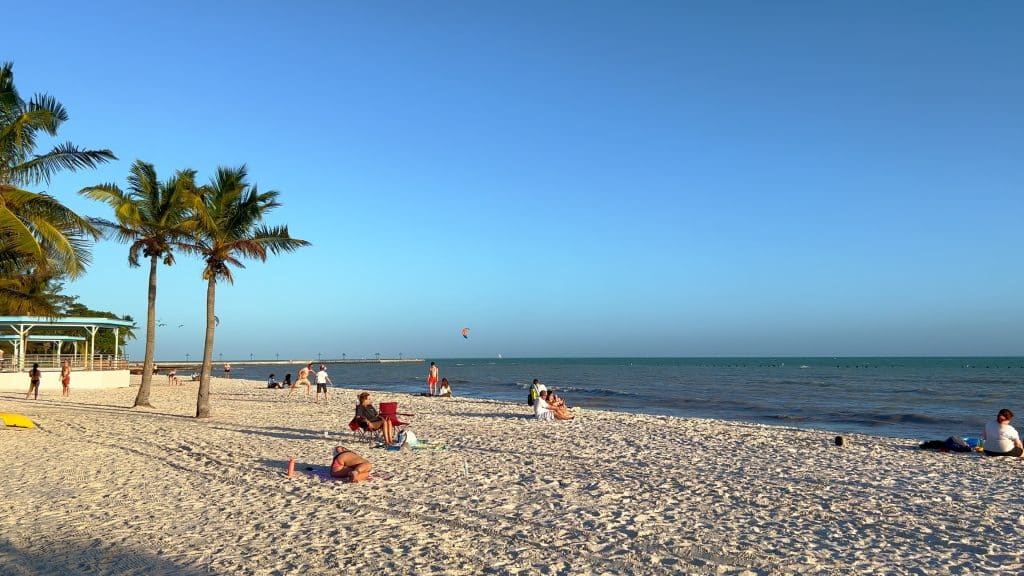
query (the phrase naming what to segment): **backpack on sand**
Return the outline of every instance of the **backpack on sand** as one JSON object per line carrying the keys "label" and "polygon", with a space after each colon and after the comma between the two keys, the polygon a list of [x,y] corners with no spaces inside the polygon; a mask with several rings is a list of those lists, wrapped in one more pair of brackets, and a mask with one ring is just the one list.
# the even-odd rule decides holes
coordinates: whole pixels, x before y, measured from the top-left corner
{"label": "backpack on sand", "polygon": [[535,385],[531,385],[528,394],[528,398],[527,403],[529,406],[533,406],[539,396],[539,391]]}

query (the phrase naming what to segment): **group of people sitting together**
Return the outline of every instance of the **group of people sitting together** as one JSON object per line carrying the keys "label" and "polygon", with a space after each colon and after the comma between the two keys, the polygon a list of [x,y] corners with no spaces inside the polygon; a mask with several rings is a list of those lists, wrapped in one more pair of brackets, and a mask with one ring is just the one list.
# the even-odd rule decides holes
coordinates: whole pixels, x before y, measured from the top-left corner
{"label": "group of people sitting together", "polygon": [[[394,444],[396,440],[395,425],[391,418],[382,415],[372,402],[370,392],[360,392],[351,425],[365,431],[380,431],[385,445],[389,446]],[[531,397],[536,417],[541,420],[572,420],[575,415],[571,409],[567,407],[564,400],[535,378],[531,390]],[[337,446],[334,451],[330,471],[331,476],[353,482],[361,482],[368,478],[372,469],[372,464],[358,454],[344,446]],[[450,395],[450,389],[446,379],[442,379],[438,395]],[[272,374],[268,382],[268,387],[278,387],[271,385],[275,382]],[[285,387],[290,379],[287,375]]]}
{"label": "group of people sitting together", "polygon": [[271,373],[268,378],[267,385],[267,389],[281,389],[290,388],[292,385],[292,378],[290,373],[287,373],[284,378],[283,382],[280,382],[276,379],[275,374]]}
{"label": "group of people sitting together", "polygon": [[565,404],[564,400],[555,393],[554,390],[549,389],[537,379],[534,379],[531,386],[528,403],[532,402],[536,418],[540,420],[572,420],[575,416],[574,412]]}

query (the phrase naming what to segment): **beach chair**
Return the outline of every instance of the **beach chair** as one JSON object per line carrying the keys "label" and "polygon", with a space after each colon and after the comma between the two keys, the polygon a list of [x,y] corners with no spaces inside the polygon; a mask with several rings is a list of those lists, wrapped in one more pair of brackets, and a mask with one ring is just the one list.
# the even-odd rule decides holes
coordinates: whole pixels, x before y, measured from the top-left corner
{"label": "beach chair", "polygon": [[369,441],[380,440],[383,433],[382,429],[373,430],[365,429],[359,426],[358,419],[354,417],[348,424],[348,426],[355,436],[359,439]]}
{"label": "beach chair", "polygon": [[399,419],[399,416],[414,418],[415,414],[409,413],[398,413],[398,402],[381,402],[379,405],[379,413],[381,417],[390,420],[394,427],[400,429],[410,424],[408,422],[404,422]]}

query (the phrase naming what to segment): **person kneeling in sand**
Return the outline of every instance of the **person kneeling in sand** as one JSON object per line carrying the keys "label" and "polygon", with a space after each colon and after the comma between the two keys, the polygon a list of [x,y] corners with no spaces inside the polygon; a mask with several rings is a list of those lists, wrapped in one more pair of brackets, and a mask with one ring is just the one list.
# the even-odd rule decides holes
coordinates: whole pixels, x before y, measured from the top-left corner
{"label": "person kneeling in sand", "polygon": [[348,478],[350,482],[356,482],[365,481],[368,477],[372,469],[372,464],[356,453],[349,450],[343,446],[336,446],[335,453],[331,466],[331,476],[337,478]]}
{"label": "person kneeling in sand", "polygon": [[982,433],[984,454],[988,456],[1007,456],[1020,457],[1024,452],[1024,447],[1017,431],[1010,424],[1014,416],[1012,411],[1004,408],[999,411],[995,420],[987,423]]}

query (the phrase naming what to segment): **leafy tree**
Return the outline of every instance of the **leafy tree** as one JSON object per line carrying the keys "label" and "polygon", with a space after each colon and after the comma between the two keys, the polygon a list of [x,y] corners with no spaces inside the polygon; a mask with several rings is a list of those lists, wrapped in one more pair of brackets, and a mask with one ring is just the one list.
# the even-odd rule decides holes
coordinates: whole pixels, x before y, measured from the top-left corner
{"label": "leafy tree", "polygon": [[220,167],[211,182],[201,190],[201,203],[196,206],[196,217],[199,222],[199,229],[191,242],[182,244],[182,248],[201,257],[206,263],[202,278],[207,281],[207,310],[205,342],[197,403],[196,418],[207,418],[211,416],[209,399],[216,320],[215,312],[216,286],[219,280],[234,282],[231,267],[244,268],[241,258],[255,258],[265,262],[268,253],[289,252],[311,244],[306,241],[289,237],[287,226],[267,227],[261,222],[269,212],[280,205],[277,191],[259,192],[256,186],[247,181],[247,170],[244,165],[236,168]]}
{"label": "leafy tree", "polygon": [[46,193],[27,191],[25,187],[49,182],[52,175],[60,170],[76,170],[93,167],[117,158],[108,150],[84,150],[70,143],[59,144],[47,153],[36,154],[37,137],[41,134],[56,136],[59,128],[68,118],[67,110],[54,97],[39,93],[27,102],[21,97],[14,83],[13,63],[0,63],[0,306],[38,314],[50,314],[44,303],[32,295],[30,288],[36,284],[21,282],[21,277],[37,275],[44,277],[63,275],[73,278],[83,273],[89,261],[88,242],[98,237],[99,231],[85,218],[80,216]]}
{"label": "leafy tree", "polygon": [[95,221],[118,241],[129,244],[129,265],[135,267],[140,265],[139,255],[149,259],[146,339],[142,381],[134,405],[152,407],[149,400],[154,366],[156,319],[157,270],[159,261],[169,266],[174,264],[173,248],[176,242],[187,238],[194,233],[197,221],[191,217],[189,206],[196,203],[195,170],[180,170],[169,180],[160,183],[153,165],[136,159],[131,168],[128,178],[128,192],[124,191],[114,184],[102,184],[82,189],[79,194],[110,205],[117,221]]}

